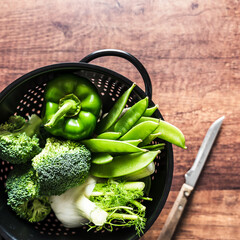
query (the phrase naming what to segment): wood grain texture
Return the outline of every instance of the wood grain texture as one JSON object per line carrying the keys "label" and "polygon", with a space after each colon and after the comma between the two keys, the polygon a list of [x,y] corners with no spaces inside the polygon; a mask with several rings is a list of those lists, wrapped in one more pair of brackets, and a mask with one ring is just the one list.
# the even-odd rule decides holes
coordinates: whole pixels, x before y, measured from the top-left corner
{"label": "wood grain texture", "polygon": [[[184,212],[180,223],[178,226],[173,239],[184,240],[188,239],[195,240],[212,240],[239,239],[240,234],[239,223],[240,225],[239,213],[239,209],[240,190],[200,190],[192,193]],[[178,192],[172,191],[169,196],[168,202],[167,203],[161,214],[150,230],[140,240],[155,240],[158,236],[161,228],[162,228],[169,212],[177,196]]]}
{"label": "wood grain texture", "polygon": [[[187,151],[174,147],[174,175],[172,187],[166,206],[155,223],[142,239],[147,240],[156,239],[171,208],[179,190],[184,181],[184,174],[191,166],[207,130],[213,121],[225,114],[225,118],[220,133],[215,143],[205,167],[175,235],[173,239],[212,239],[236,240],[240,239],[239,225],[240,213],[239,207],[240,191],[240,126],[240,27],[240,3],[236,0],[221,0],[215,1],[201,0],[132,0],[67,0],[46,1],[23,0],[1,0],[0,14],[0,91],[20,76],[39,67],[60,62],[75,62],[97,49],[114,48],[125,50],[137,57],[147,69],[152,80],[153,88],[153,101],[160,106],[160,110],[166,120],[172,123],[181,129],[186,137]],[[92,63],[107,67],[120,73],[129,78],[143,88],[145,87],[137,70],[124,60],[110,57],[96,60]]]}

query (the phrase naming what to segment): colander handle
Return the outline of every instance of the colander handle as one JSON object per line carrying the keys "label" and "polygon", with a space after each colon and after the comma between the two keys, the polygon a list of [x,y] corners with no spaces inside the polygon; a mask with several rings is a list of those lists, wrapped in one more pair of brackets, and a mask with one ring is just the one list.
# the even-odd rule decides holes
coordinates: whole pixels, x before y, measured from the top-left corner
{"label": "colander handle", "polygon": [[150,78],[148,73],[145,68],[139,60],[135,57],[129,53],[121,50],[113,49],[102,49],[104,50],[99,50],[92,53],[83,58],[80,62],[83,62],[88,63],[93,60],[100,57],[109,56],[115,56],[123,58],[127,60],[133,64],[137,69],[141,75],[143,79],[145,86],[145,92],[149,99],[152,99],[152,86]]}

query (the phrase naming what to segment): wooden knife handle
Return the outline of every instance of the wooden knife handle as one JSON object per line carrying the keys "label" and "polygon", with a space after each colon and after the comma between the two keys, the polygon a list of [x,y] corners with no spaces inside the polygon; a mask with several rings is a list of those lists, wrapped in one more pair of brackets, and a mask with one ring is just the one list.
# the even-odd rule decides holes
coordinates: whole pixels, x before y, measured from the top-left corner
{"label": "wooden knife handle", "polygon": [[169,214],[167,219],[158,238],[158,240],[171,240],[177,225],[182,215],[184,209],[186,205],[188,198],[190,195],[193,189],[194,188],[189,185],[184,183],[182,186],[180,191]]}

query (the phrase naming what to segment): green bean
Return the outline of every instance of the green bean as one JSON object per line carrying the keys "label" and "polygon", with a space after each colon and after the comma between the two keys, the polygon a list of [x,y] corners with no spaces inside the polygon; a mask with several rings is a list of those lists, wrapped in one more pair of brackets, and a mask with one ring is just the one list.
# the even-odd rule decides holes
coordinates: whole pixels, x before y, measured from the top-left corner
{"label": "green bean", "polygon": [[150,121],[146,121],[141,123],[140,123],[131,128],[126,134],[122,136],[119,140],[125,140],[144,139],[150,134],[158,127],[158,123],[157,123]]}
{"label": "green bean", "polygon": [[156,110],[158,109],[158,105],[155,105],[155,106],[147,108],[143,115],[143,116],[147,117],[151,117]]}
{"label": "green bean", "polygon": [[106,132],[102,133],[95,138],[105,139],[109,139],[114,140],[118,139],[121,135],[121,133],[119,132]]}
{"label": "green bean", "polygon": [[111,178],[120,177],[133,173],[142,169],[149,165],[155,158],[158,155],[159,151],[148,151],[150,152],[142,153],[138,153],[126,154],[114,157],[112,161],[106,164],[100,165],[92,164],[91,170],[90,171],[92,175],[96,177],[107,178]]}
{"label": "green bean", "polygon": [[109,112],[106,116],[107,117],[102,118],[98,124],[97,123],[96,132],[99,134],[106,131],[107,130],[116,122],[118,118],[126,104],[131,93],[133,89],[136,85],[134,82],[131,87],[123,93],[123,95],[118,99]]}
{"label": "green bean", "polygon": [[111,162],[113,158],[110,154],[106,153],[93,153],[92,156],[92,163],[97,164],[105,164]]}
{"label": "green bean", "polygon": [[131,107],[126,112],[116,123],[114,126],[114,131],[119,132],[121,132],[122,136],[124,134],[138,121],[145,111],[148,105],[148,97],[145,98],[141,100],[136,103]]}
{"label": "green bean", "polygon": [[[185,149],[187,148],[185,145],[185,138],[183,134],[180,129],[173,125],[165,121],[161,120],[160,119],[159,125],[155,131],[152,133],[161,133],[161,135],[159,135],[159,138],[169,142],[177,146]],[[150,117],[141,117],[138,122],[150,121],[157,122],[159,121],[159,119]]]}
{"label": "green bean", "polygon": [[80,142],[85,145],[91,152],[98,152],[117,153],[127,153],[140,152],[144,152],[148,151],[148,150],[137,147],[129,143],[122,141],[115,140],[103,139],[91,138],[93,139],[89,139],[83,140]]}
{"label": "green bean", "polygon": [[142,147],[143,149],[147,149],[153,151],[160,150],[164,149],[165,144],[163,143],[158,143],[160,144],[147,145]]}

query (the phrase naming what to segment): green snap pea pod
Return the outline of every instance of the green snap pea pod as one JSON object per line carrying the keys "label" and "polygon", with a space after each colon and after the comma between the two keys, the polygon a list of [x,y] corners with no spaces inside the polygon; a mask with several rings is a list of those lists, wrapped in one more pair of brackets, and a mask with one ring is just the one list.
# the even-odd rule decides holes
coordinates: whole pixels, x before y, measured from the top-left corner
{"label": "green snap pea pod", "polygon": [[161,133],[151,133],[153,134],[149,134],[140,144],[140,146],[144,146],[148,145],[154,140],[159,137],[160,137]]}
{"label": "green snap pea pod", "polygon": [[111,162],[113,158],[110,154],[106,153],[93,153],[92,156],[92,163],[97,164],[105,164]]}
{"label": "green snap pea pod", "polygon": [[135,123],[137,124],[148,121],[156,122],[160,120],[157,118],[143,116]]}
{"label": "green snap pea pod", "polygon": [[142,153],[138,153],[126,154],[114,157],[112,161],[106,164],[98,165],[94,164],[93,163],[90,171],[93,176],[97,177],[106,178],[110,178],[121,177],[138,171],[144,168],[150,164],[155,158],[158,155],[159,151],[148,151],[150,152]]}
{"label": "green snap pea pod", "polygon": [[96,132],[99,134],[106,131],[107,130],[116,122],[126,104],[131,93],[133,89],[136,85],[134,82],[131,87],[123,93],[123,94],[116,102],[111,109],[107,115],[98,122],[96,128]]}
{"label": "green snap pea pod", "polygon": [[[155,105],[155,106],[148,108],[146,110],[143,114],[143,116],[149,117],[157,110],[158,106],[159,105]],[[119,117],[119,118],[123,116],[130,108],[129,106],[128,108],[124,108],[122,112]]]}
{"label": "green snap pea pod", "polygon": [[118,139],[121,135],[121,133],[119,132],[106,132],[102,133],[95,138],[105,139],[109,139],[114,140]]}
{"label": "green snap pea pod", "polygon": [[138,121],[145,111],[148,105],[148,97],[147,97],[143,99],[134,104],[134,105],[128,109],[124,115],[118,120],[114,126],[114,131],[117,132],[121,132],[122,136],[124,134]]}
{"label": "green snap pea pod", "polygon": [[124,108],[119,116],[119,118],[117,119],[119,119],[131,108],[129,107],[125,108]]}
{"label": "green snap pea pod", "polygon": [[127,133],[122,136],[119,140],[129,140],[140,139],[144,139],[150,134],[158,127],[158,123],[156,122],[150,121],[147,121],[140,123],[131,128]]}
{"label": "green snap pea pod", "polygon": [[158,109],[158,105],[155,105],[155,106],[147,108],[143,115],[143,116],[147,117],[151,117],[156,110]]}
{"label": "green snap pea pod", "polygon": [[[159,124],[158,128],[153,132],[156,133],[160,133],[162,134],[158,137],[173,144],[184,149],[188,148],[185,145],[185,138],[183,134],[180,129],[173,125],[165,121],[161,120],[160,120]],[[143,117],[138,121],[141,122],[148,121],[152,121],[156,122],[159,121],[159,119],[150,117]]]}
{"label": "green snap pea pod", "polygon": [[146,149],[153,151],[160,150],[164,149],[165,144],[163,143],[158,143],[160,144],[156,144],[144,146],[141,148]]}
{"label": "green snap pea pod", "polygon": [[142,139],[138,139],[134,140],[129,140],[123,141],[129,143],[135,146],[139,146],[137,145],[142,142]]}
{"label": "green snap pea pod", "polygon": [[122,141],[115,140],[103,139],[91,138],[93,139],[89,139],[83,140],[80,142],[85,145],[90,151],[94,153],[98,152],[117,153],[129,153],[140,152],[144,152],[148,151],[148,150],[137,147],[129,143]]}

